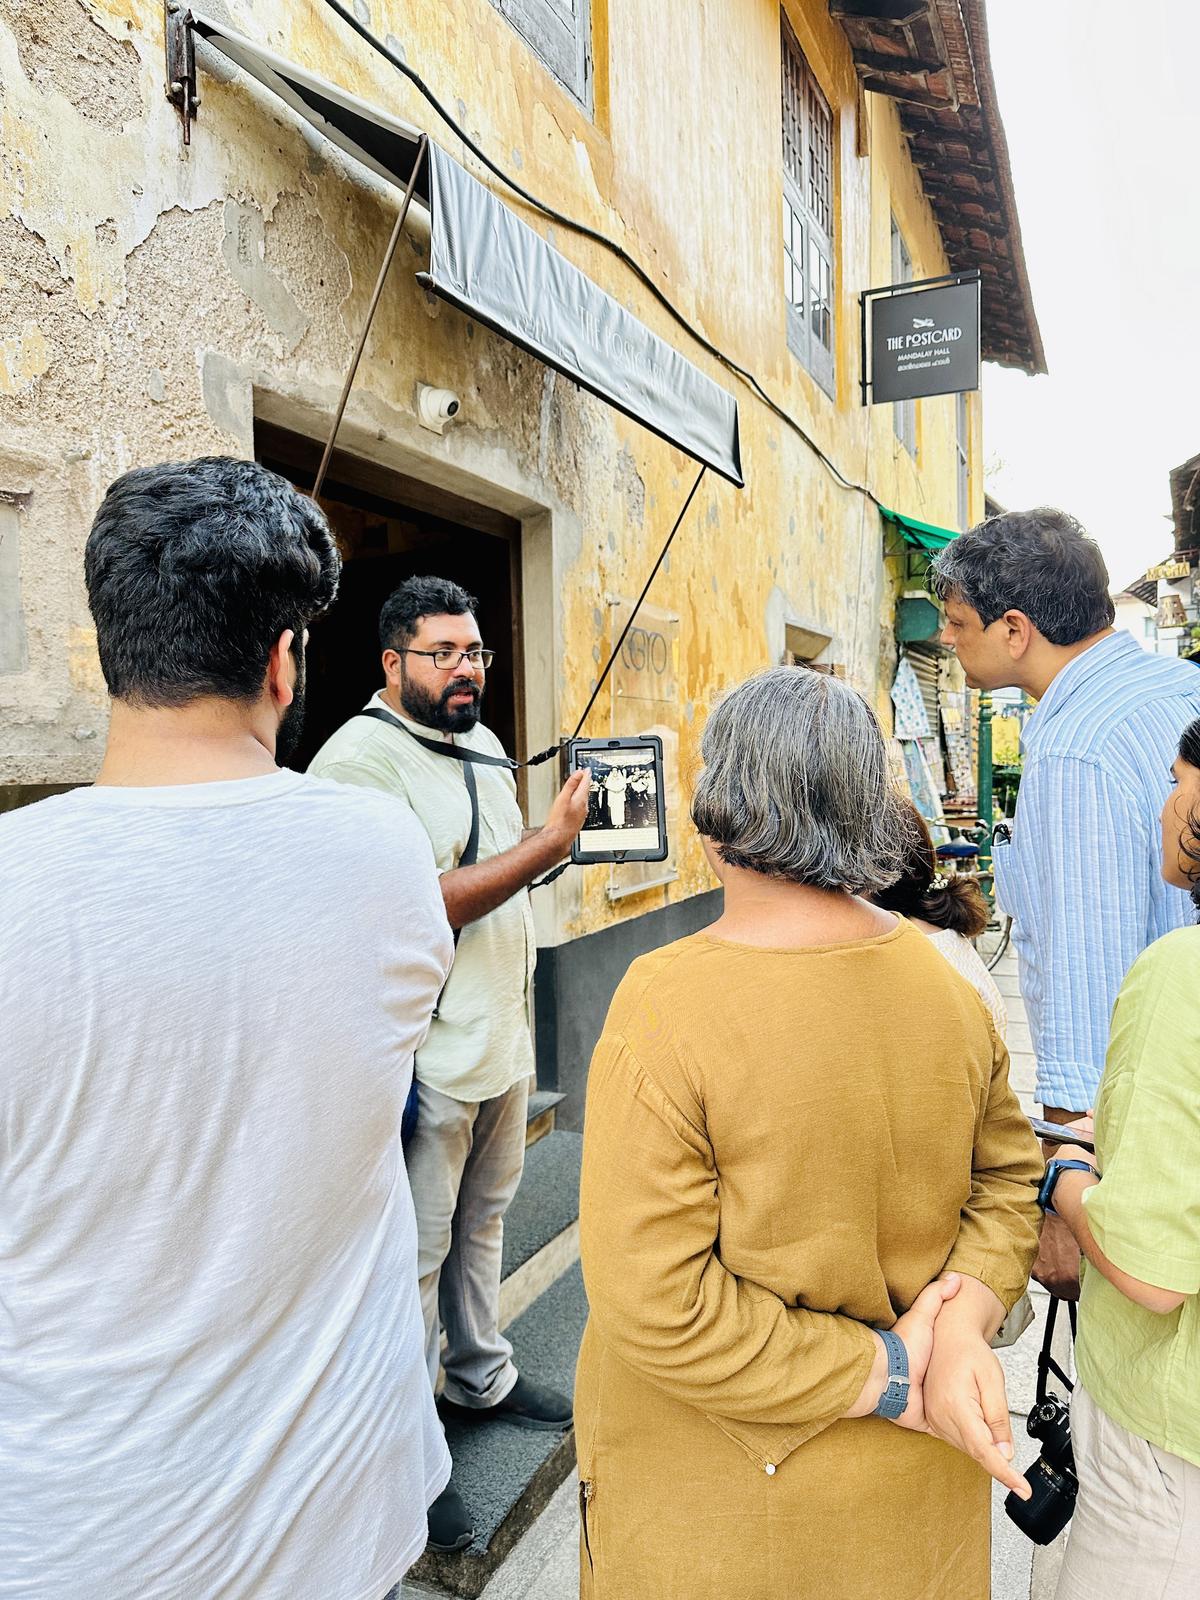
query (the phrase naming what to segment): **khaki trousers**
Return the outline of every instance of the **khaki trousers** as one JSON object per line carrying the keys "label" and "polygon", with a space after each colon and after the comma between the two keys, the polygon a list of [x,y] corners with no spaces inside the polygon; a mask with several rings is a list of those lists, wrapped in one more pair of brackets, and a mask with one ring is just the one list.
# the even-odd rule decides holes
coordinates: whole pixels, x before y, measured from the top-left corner
{"label": "khaki trousers", "polygon": [[[445,1398],[460,1405],[484,1410],[502,1401],[517,1381],[511,1346],[498,1330],[504,1215],[515,1194],[523,1171],[529,1078],[524,1078],[503,1094],[480,1102],[462,1102],[419,1082],[418,1125],[405,1155],[417,1224],[419,1291],[425,1323],[427,1365],[435,1389],[440,1363],[445,1369]],[[440,1355],[440,1333],[446,1334],[446,1351]]]}
{"label": "khaki trousers", "polygon": [[1080,1488],[1055,1600],[1195,1600],[1200,1594],[1200,1467],[1168,1452],[1127,1431],[1101,1409],[1083,1387],[1077,1385],[1071,1406],[1072,1436]]}

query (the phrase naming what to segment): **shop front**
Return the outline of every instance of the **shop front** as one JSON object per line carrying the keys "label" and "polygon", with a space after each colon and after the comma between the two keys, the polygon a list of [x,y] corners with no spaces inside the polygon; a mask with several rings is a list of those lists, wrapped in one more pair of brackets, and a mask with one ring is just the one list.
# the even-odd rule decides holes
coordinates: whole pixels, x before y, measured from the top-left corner
{"label": "shop front", "polygon": [[955,532],[884,509],[885,547],[899,587],[895,628],[897,663],[891,695],[894,712],[894,734],[899,747],[905,785],[923,815],[935,826],[935,841],[946,842],[950,829],[977,831],[981,822],[990,824],[992,812],[991,696],[970,689],[954,654],[940,641],[945,614],[927,585],[930,567],[937,554],[956,536]]}
{"label": "shop front", "polygon": [[[334,432],[321,499],[346,557],[339,604],[310,634],[307,755],[378,686],[378,608],[406,575],[440,572],[476,594],[492,665],[485,717],[518,760],[570,738],[654,733],[663,743],[668,857],[573,868],[533,896],[539,955],[534,1011],[541,1085],[567,1093],[566,1122],[579,1121],[587,1062],[614,987],[635,956],[711,921],[720,898],[686,811],[707,711],[733,682],[780,663],[838,674],[889,714],[897,597],[877,534],[878,500],[951,522],[968,473],[981,483],[982,411],[947,394],[906,402],[904,440],[892,428],[892,403],[862,406],[857,292],[889,278],[898,228],[914,275],[968,281],[980,264],[942,200],[960,122],[973,139],[973,164],[1000,183],[987,238],[1017,239],[982,37],[924,84],[946,102],[933,123],[911,97],[911,73],[884,73],[864,28],[809,0],[716,6],[702,31],[685,8],[638,0],[578,13],[582,94],[487,0],[383,1],[356,30],[328,7],[233,1],[213,18],[172,5],[138,10],[90,0],[78,16],[80,58],[96,62],[98,82],[46,93],[31,43],[0,21],[7,71],[4,157],[23,199],[0,241],[13,329],[0,439],[0,808],[94,778],[109,712],[80,574],[87,528],[109,482],[135,465],[221,453],[259,459],[310,490]],[[1007,249],[982,309],[982,354],[1038,369],[1041,351],[1019,251]],[[951,802],[967,793],[949,681],[924,682],[937,716],[924,759]],[[520,775],[526,818],[545,817],[560,776],[551,761]],[[902,641],[914,673],[940,670],[929,630]]]}

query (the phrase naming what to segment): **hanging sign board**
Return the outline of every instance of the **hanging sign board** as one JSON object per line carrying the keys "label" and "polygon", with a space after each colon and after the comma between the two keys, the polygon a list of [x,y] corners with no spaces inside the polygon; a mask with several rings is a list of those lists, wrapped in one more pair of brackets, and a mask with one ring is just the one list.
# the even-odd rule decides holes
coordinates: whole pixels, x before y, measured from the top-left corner
{"label": "hanging sign board", "polygon": [[870,403],[890,402],[976,390],[980,382],[980,285],[978,279],[905,292],[868,291],[870,306]]}
{"label": "hanging sign board", "polygon": [[1189,576],[1191,569],[1189,562],[1185,560],[1169,560],[1150,568],[1145,575],[1146,579],[1150,579],[1162,581],[1174,581],[1185,579]]}

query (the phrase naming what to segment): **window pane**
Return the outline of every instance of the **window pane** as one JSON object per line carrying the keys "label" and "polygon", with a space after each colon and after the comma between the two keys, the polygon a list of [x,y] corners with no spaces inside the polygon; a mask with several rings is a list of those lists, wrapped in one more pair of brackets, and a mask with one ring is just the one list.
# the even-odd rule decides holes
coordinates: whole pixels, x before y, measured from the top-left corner
{"label": "window pane", "polygon": [[804,57],[786,17],[781,15],[782,149],[785,175],[784,200],[785,294],[789,304],[788,341],[790,348],[829,393],[834,393],[833,346],[833,169],[835,158],[835,133],[832,111]]}
{"label": "window pane", "polygon": [[806,66],[790,26],[784,17],[782,24],[782,117],[783,152],[785,169],[802,190],[805,179],[804,164],[804,113],[806,82]]}
{"label": "window pane", "polygon": [[809,263],[810,269],[811,319],[812,331],[826,349],[832,349],[832,275],[830,266],[813,238],[810,242]]}
{"label": "window pane", "polygon": [[827,235],[832,234],[832,118],[828,105],[810,75],[808,83],[808,153],[808,206],[815,220]]}

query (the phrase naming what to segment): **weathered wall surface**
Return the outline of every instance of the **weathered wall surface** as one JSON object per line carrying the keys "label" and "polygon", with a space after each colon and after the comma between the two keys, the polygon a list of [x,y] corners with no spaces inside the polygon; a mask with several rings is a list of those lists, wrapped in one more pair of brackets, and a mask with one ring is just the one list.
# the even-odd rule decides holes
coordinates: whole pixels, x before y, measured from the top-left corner
{"label": "weathered wall surface", "polygon": [[[82,584],[82,541],[103,488],[130,465],[215,451],[251,454],[255,414],[319,435],[332,410],[395,209],[396,195],[326,145],[285,107],[229,69],[202,70],[202,107],[188,152],[163,91],[162,14],[138,0],[0,0],[0,504],[0,572],[15,642],[0,659],[1,783],[87,782],[98,762],[107,711]],[[850,478],[869,482],[881,500],[931,522],[956,521],[954,400],[919,402],[917,462],[895,440],[890,407],[863,410],[858,399],[858,290],[890,279],[889,215],[902,219],[918,277],[945,270],[940,241],[888,101],[860,103],[848,46],[818,0],[787,0],[787,14],[836,115],[837,397],[826,397],[787,350],[781,293],[779,11],[773,0],[593,0],[595,108],[590,117],[564,92],[488,0],[358,0],[377,35],[391,37],[478,141],[546,201],[614,236],[653,273],[698,328],[756,374]],[[347,417],[345,445],[386,464],[524,519],[530,747],[572,727],[610,642],[610,596],[635,596],[694,474],[687,459],[418,288],[421,245],[406,239],[389,281]],[[683,770],[691,768],[707,705],[723,687],[779,658],[787,618],[817,626],[835,640],[828,653],[886,708],[891,599],[878,518],[866,499],[839,486],[799,437],[693,344],[608,252],[528,216],[568,256],[739,397],[747,489],[708,479],[650,599],[679,617],[679,724]],[[429,131],[456,155],[464,152],[416,92],[314,0],[210,0],[209,9],[275,50]],[[568,874],[538,910],[544,944],[710,886],[696,843],[681,838],[678,882],[612,907],[600,872]],[[440,439],[416,425],[415,390],[424,381],[460,392],[464,418]],[[610,705],[602,695],[589,733],[608,732]],[[545,805],[550,778],[533,784],[534,811]]]}

